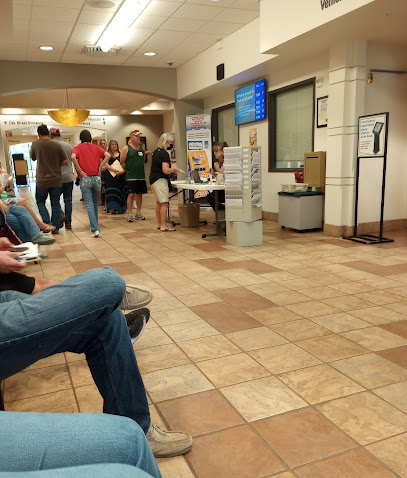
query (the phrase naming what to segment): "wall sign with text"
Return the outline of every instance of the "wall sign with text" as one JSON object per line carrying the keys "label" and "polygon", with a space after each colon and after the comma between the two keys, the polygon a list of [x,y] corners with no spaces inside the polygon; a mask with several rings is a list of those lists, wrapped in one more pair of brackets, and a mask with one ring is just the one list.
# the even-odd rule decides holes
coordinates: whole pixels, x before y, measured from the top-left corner
{"label": "wall sign with text", "polygon": [[387,133],[388,113],[380,113],[382,114],[377,114],[359,117],[359,126],[358,131],[359,135],[358,148],[358,157],[381,157],[385,156],[387,148]]}
{"label": "wall sign with text", "polygon": [[324,97],[317,98],[317,128],[326,127],[328,126],[328,96],[324,96]]}

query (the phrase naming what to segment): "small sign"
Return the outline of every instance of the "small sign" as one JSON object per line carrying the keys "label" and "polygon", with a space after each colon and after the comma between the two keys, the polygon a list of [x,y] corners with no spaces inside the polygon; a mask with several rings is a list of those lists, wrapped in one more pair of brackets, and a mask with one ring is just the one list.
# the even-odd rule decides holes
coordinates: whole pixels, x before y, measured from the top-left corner
{"label": "small sign", "polygon": [[359,118],[359,126],[358,157],[382,157],[385,155],[387,147],[387,138],[386,133],[387,129],[388,113],[382,113],[373,115],[363,116]]}
{"label": "small sign", "polygon": [[249,130],[249,145],[252,146],[257,146],[257,128],[253,128]]}
{"label": "small sign", "polygon": [[324,97],[317,98],[317,128],[326,127],[328,126],[328,96],[324,96]]}

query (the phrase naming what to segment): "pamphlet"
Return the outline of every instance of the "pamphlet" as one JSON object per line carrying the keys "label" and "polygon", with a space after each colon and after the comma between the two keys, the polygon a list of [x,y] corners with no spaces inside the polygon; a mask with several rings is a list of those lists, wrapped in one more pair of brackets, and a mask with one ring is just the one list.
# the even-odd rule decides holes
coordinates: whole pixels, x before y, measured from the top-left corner
{"label": "pamphlet", "polygon": [[[121,172],[124,171],[124,170],[119,161],[120,160],[115,160],[111,165],[111,167]],[[114,177],[118,176],[117,175],[116,173],[109,170],[110,174]]]}

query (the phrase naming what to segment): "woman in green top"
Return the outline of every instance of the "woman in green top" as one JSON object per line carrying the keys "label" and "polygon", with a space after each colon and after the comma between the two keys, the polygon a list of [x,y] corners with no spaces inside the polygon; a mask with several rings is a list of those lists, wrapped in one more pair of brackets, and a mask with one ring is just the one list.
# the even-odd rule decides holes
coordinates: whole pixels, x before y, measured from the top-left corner
{"label": "woman in green top", "polygon": [[[145,178],[144,161],[145,154],[150,154],[149,151],[144,151],[140,143],[140,130],[135,130],[129,133],[130,140],[128,144],[122,148],[120,156],[120,163],[123,164],[125,163],[127,188],[128,192],[127,205],[128,212],[127,219],[128,222],[133,222],[134,218],[140,220],[145,220],[145,217],[141,214],[142,200],[142,195],[147,193],[147,186]],[[134,199],[136,202],[136,213],[134,217],[132,213]]]}

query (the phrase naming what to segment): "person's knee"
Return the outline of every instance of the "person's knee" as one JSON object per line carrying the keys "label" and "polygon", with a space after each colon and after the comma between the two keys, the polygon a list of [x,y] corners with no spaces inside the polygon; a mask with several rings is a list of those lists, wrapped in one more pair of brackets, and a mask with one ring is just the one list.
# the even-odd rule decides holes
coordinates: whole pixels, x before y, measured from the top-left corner
{"label": "person's knee", "polygon": [[35,278],[35,285],[31,295],[34,295],[40,292],[49,287],[57,284],[56,282],[52,280],[47,278],[39,277],[40,278]]}
{"label": "person's knee", "polygon": [[117,294],[117,296],[122,298],[124,295],[126,287],[126,284],[122,276],[113,269],[109,267],[103,267],[105,268],[92,269],[87,271],[83,273],[83,277],[85,277],[87,281],[97,285],[99,290],[104,294]]}

